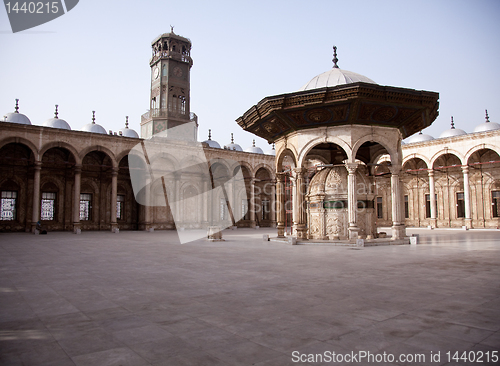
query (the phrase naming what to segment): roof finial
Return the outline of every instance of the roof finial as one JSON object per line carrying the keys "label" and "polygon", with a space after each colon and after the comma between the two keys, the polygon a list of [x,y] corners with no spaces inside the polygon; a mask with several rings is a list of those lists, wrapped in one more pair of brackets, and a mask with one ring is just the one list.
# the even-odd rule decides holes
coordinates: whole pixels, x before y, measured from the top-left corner
{"label": "roof finial", "polygon": [[129,128],[128,125],[129,125],[128,118],[130,117],[126,116],[125,128],[129,129],[127,128]]}
{"label": "roof finial", "polygon": [[231,144],[235,143],[234,142],[233,133],[231,133]]}
{"label": "roof finial", "polygon": [[58,105],[55,105],[55,117],[57,120],[58,116]]}
{"label": "roof finial", "polygon": [[92,124],[95,124],[95,111],[92,111],[93,115],[92,120]]}
{"label": "roof finial", "polygon": [[275,150],[275,143],[273,143],[272,146],[272,150]]}
{"label": "roof finial", "polygon": [[486,118],[485,116],[486,120],[486,123],[490,122],[489,119],[488,113],[486,108],[485,112],[486,114]]}
{"label": "roof finial", "polygon": [[171,32],[170,33],[174,34],[174,26],[171,25],[170,28],[171,26]]}
{"label": "roof finial", "polygon": [[421,130],[419,133],[419,135],[422,135],[423,134]]}
{"label": "roof finial", "polygon": [[333,68],[339,68],[337,64],[338,60],[337,55],[337,47],[335,46],[333,46],[334,54],[334,58],[332,60],[334,64]]}
{"label": "roof finial", "polygon": [[14,99],[16,100],[15,113],[19,113],[19,107],[18,102],[19,104],[19,99]]}
{"label": "roof finial", "polygon": [[253,147],[255,147],[255,139],[253,139]]}
{"label": "roof finial", "polygon": [[211,129],[207,130],[209,131],[208,136],[208,140],[211,140]]}
{"label": "roof finial", "polygon": [[455,129],[454,123],[453,116],[451,116],[451,129]]}

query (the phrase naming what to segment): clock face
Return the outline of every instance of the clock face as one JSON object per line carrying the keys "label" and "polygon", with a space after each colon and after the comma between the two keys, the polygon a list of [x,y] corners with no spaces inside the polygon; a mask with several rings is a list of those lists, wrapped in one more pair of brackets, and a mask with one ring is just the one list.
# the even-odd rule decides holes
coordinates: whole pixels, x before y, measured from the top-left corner
{"label": "clock face", "polygon": [[179,67],[175,67],[173,70],[173,72],[175,76],[180,78],[181,76],[182,78],[183,73],[181,68]]}
{"label": "clock face", "polygon": [[154,79],[157,79],[159,76],[159,68],[157,67],[156,66],[153,70],[153,75]]}

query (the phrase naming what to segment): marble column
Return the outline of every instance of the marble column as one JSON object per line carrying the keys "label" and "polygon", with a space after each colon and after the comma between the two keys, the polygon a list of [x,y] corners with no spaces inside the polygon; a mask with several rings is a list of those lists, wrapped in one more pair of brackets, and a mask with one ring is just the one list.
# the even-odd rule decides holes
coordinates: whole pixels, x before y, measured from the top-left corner
{"label": "marble column", "polygon": [[357,225],[357,205],[356,182],[356,172],[358,165],[357,163],[346,163],[345,165],[348,172],[348,223],[348,231],[349,239],[358,239],[359,229]]}
{"label": "marble column", "polygon": [[400,177],[401,167],[399,166],[393,166],[390,168],[391,174],[391,187],[392,209],[392,240],[396,240],[403,239],[406,233],[402,214],[403,200]]}
{"label": "marble column", "polygon": [[462,169],[463,174],[464,192],[465,215],[465,224],[467,228],[471,228],[472,226],[471,210],[470,197],[470,193],[469,172],[469,167],[467,166],[463,166]]}
{"label": "marble column", "polygon": [[307,173],[307,169],[303,168],[294,168],[295,178],[295,195],[296,197],[294,201],[294,226],[295,224],[297,238],[304,240],[308,239],[307,238],[306,213],[306,200],[305,202],[306,193],[305,174]]}
{"label": "marble column", "polygon": [[41,165],[41,161],[35,161],[34,166],[34,173],[33,196],[33,208],[31,226],[31,233],[35,233],[37,223],[40,219],[40,185]]}
{"label": "marble column", "polygon": [[110,219],[111,225],[111,231],[114,232],[118,232],[117,213],[117,183],[118,169],[119,168],[115,167],[112,169],[111,176],[112,177],[111,184],[111,197],[110,201],[111,221]]}
{"label": "marble column", "polygon": [[430,202],[431,208],[430,206],[431,217],[430,219],[431,227],[436,228],[437,226],[437,215],[436,208],[435,187],[434,172],[435,171],[431,170],[428,172],[429,184]]}
{"label": "marble column", "polygon": [[269,213],[269,217],[271,221],[271,227],[276,227],[277,219],[275,206],[276,204],[276,180],[272,180],[274,181],[271,181],[270,190],[271,188],[270,199],[269,208],[270,212]]}
{"label": "marble column", "polygon": [[250,208],[249,206],[250,214],[250,227],[255,228],[257,227],[256,220],[256,216],[255,191],[255,187],[256,179],[251,179],[250,182]]}
{"label": "marble column", "polygon": [[277,225],[278,237],[284,237],[285,227],[285,173],[277,172],[276,175],[276,194],[277,198],[276,205]]}
{"label": "marble column", "polygon": [[81,175],[82,169],[81,165],[76,165],[74,169],[75,174],[74,181],[74,188],[73,217],[73,231],[76,235],[81,233],[80,214],[80,201],[81,179]]}

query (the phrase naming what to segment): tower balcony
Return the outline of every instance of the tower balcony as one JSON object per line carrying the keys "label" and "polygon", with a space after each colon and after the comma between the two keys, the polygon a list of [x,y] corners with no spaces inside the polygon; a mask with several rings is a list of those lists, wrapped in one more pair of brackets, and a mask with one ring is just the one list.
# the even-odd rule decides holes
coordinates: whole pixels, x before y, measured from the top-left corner
{"label": "tower balcony", "polygon": [[162,51],[159,51],[155,52],[150,60],[150,66],[154,65],[158,60],[163,59],[171,59],[187,63],[191,66],[192,66],[193,62],[191,57],[189,55],[180,53],[180,52],[175,51],[166,50]]}
{"label": "tower balcony", "polygon": [[158,109],[153,109],[149,110],[141,116],[141,125],[147,123],[155,118],[170,119],[168,118],[175,119],[183,119],[187,121],[188,117],[190,122],[195,122],[198,126],[198,118],[195,113],[191,112],[189,114],[180,112],[180,111],[168,109],[169,108],[162,108]]}

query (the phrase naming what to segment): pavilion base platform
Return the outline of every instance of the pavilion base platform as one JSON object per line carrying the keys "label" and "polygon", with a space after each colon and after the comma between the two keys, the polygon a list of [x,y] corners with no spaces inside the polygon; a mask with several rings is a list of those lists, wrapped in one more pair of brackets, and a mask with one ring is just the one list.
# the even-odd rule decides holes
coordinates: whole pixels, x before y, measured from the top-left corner
{"label": "pavilion base platform", "polygon": [[[395,245],[410,245],[410,238],[406,237],[402,239],[392,240],[391,237],[384,237],[386,238],[362,239],[362,243],[360,246],[360,242],[356,240],[347,240],[349,239],[341,240],[320,240],[316,239],[304,240],[298,240],[292,245],[308,245],[331,246],[360,247],[380,246]],[[292,244],[292,241],[287,237],[283,238],[273,237],[268,239],[271,242],[277,242],[285,244]]]}

